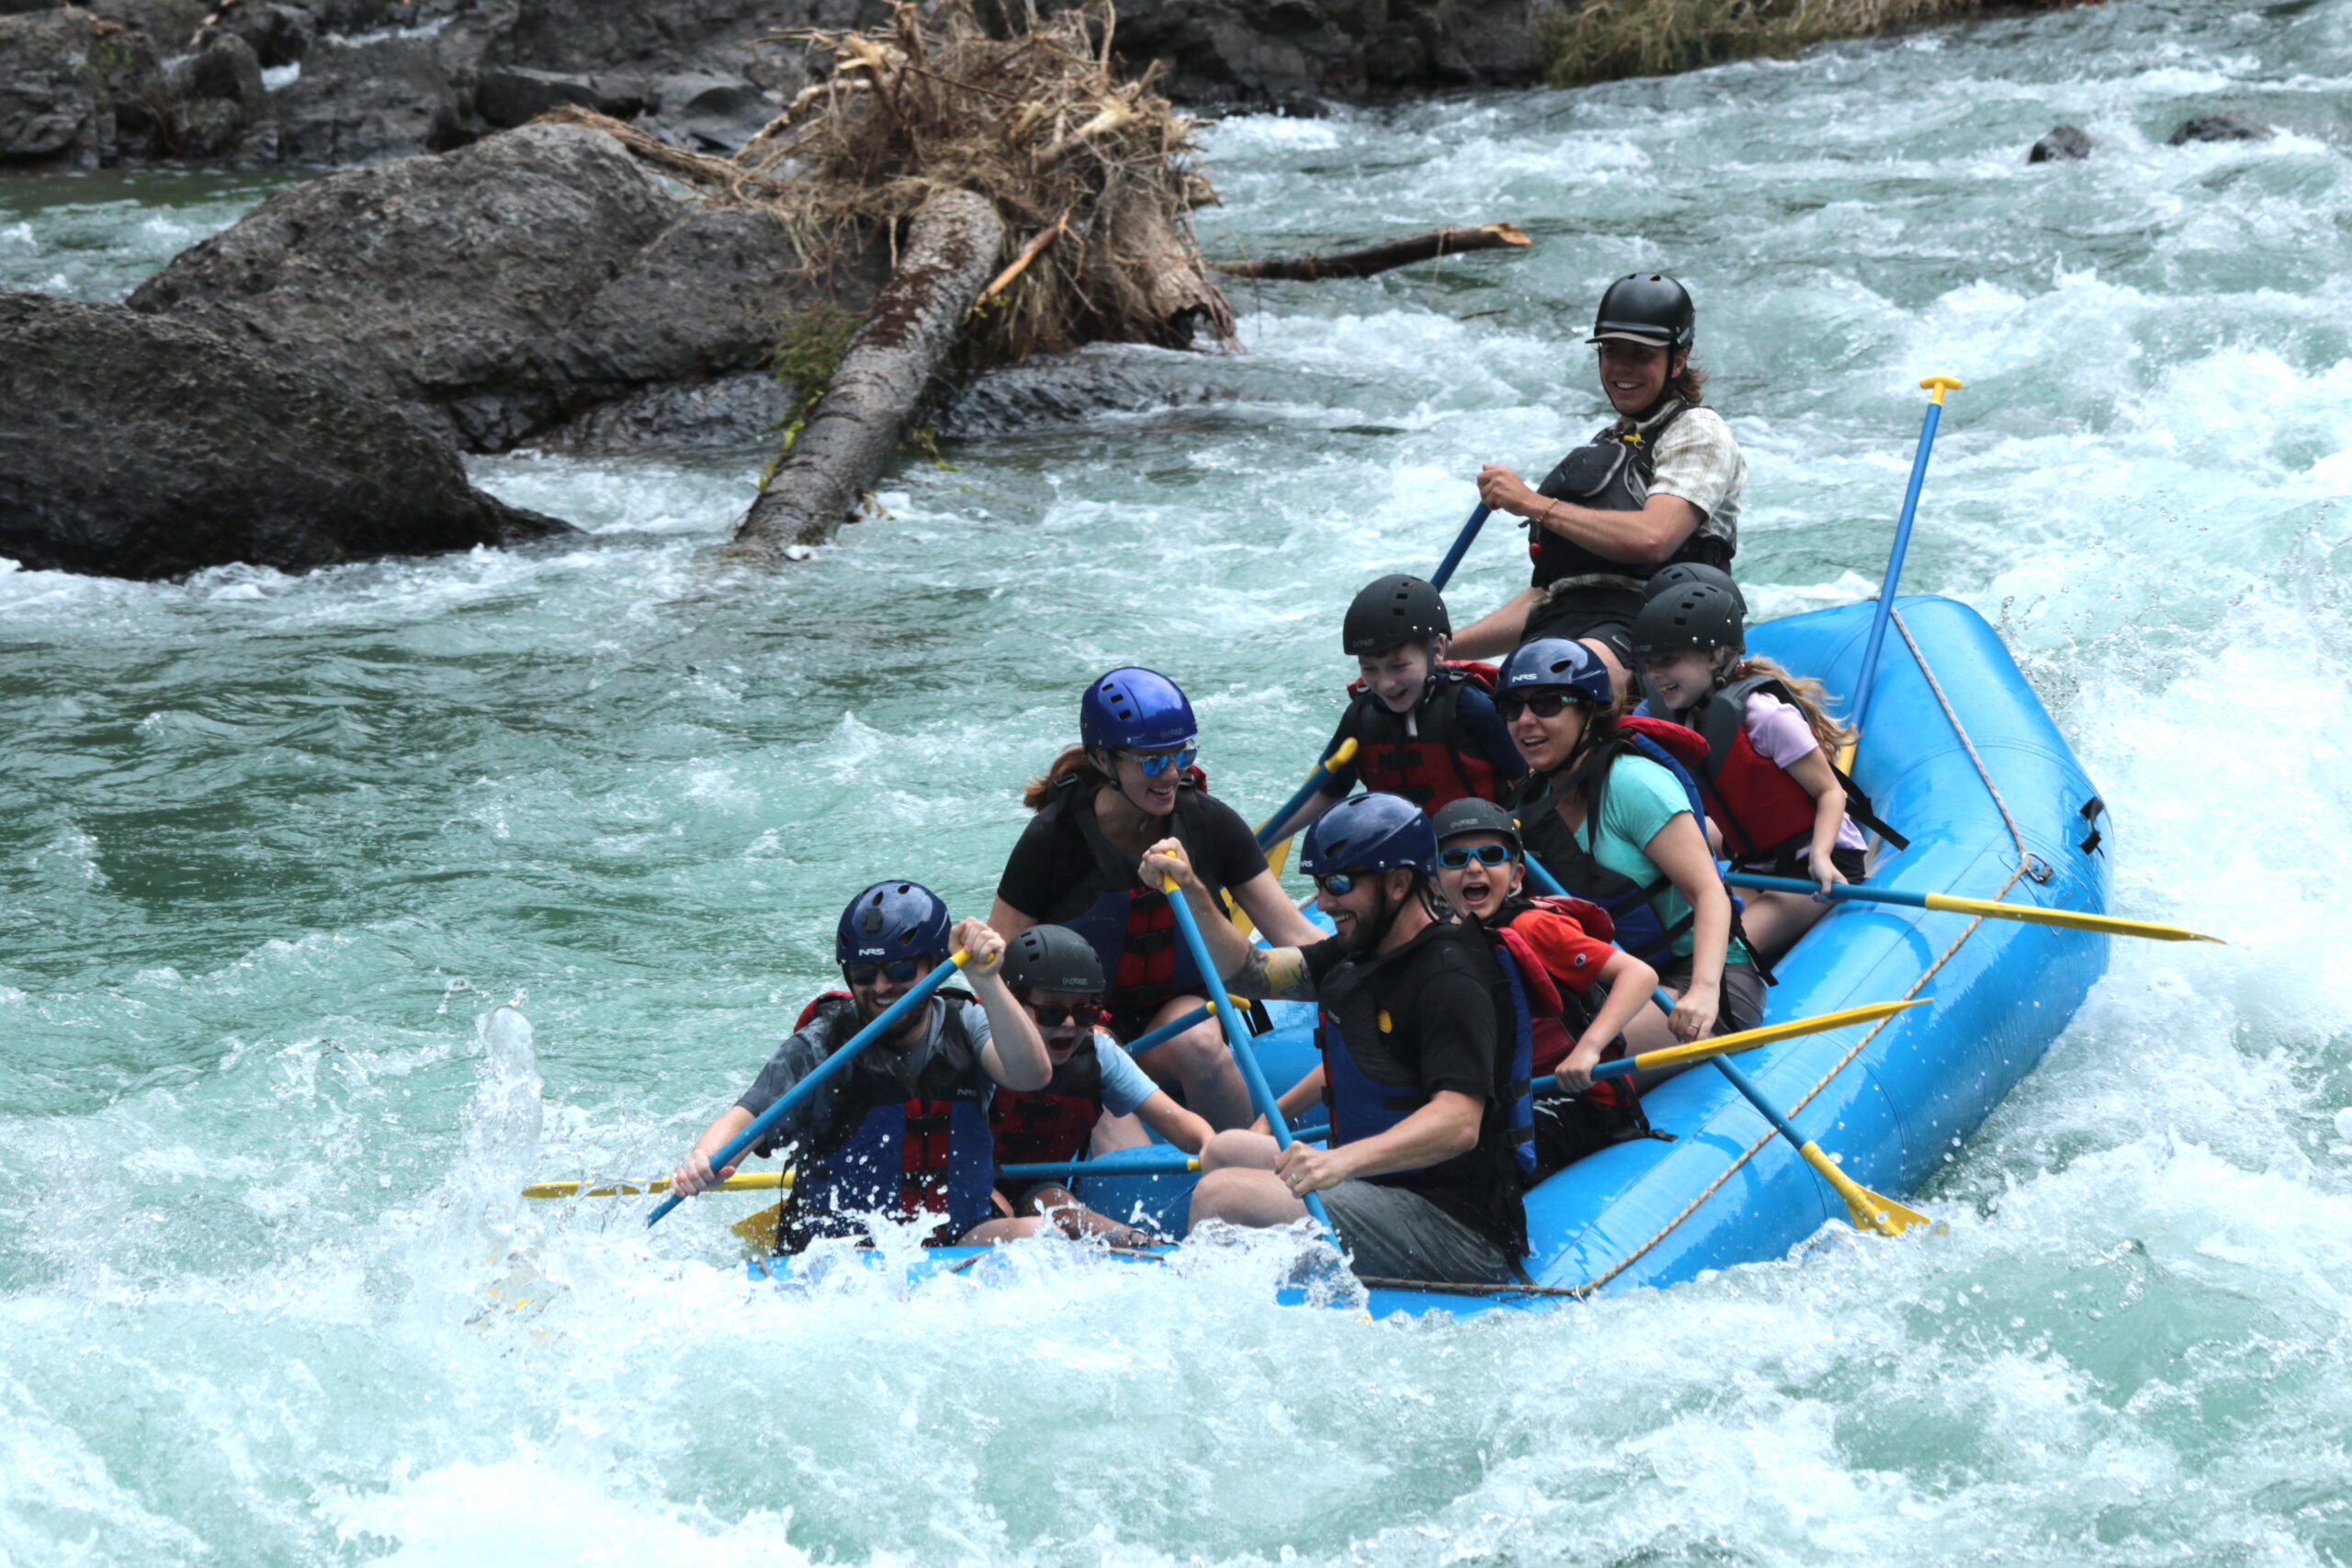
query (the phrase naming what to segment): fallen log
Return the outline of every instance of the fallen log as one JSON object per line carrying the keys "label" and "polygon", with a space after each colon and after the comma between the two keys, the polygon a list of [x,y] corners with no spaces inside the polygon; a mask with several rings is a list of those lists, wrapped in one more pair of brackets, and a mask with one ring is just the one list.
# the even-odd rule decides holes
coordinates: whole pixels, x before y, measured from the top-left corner
{"label": "fallen log", "polygon": [[959,326],[980,296],[1003,242],[1003,222],[989,200],[967,190],[946,190],[931,197],[910,220],[899,263],[830,378],[805,426],[754,500],[736,535],[736,552],[795,559],[803,548],[829,542],[888,465],[933,376],[956,342]]}
{"label": "fallen log", "polygon": [[1206,267],[1222,275],[1250,278],[1308,281],[1340,277],[1363,277],[1449,254],[1498,248],[1532,246],[1532,239],[1514,224],[1499,223],[1443,228],[1350,251],[1261,260],[1207,261]]}

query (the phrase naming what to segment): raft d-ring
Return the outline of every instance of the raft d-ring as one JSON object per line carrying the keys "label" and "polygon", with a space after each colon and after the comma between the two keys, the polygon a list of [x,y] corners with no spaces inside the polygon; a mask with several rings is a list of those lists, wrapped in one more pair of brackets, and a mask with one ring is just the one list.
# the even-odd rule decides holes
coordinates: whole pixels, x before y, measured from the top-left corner
{"label": "raft d-ring", "polygon": [[2037,855],[2028,853],[2023,860],[2021,867],[2026,875],[2038,884],[2048,884],[2055,874],[2053,868]]}

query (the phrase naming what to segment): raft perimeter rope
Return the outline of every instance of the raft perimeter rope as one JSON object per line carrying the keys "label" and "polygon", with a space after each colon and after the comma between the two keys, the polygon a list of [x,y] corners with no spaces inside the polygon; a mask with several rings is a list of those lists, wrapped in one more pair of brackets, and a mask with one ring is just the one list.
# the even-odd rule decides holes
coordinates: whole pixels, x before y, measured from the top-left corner
{"label": "raft perimeter rope", "polygon": [[[2007,826],[2020,861],[1993,897],[2002,899],[2021,878],[2031,875],[2045,881],[2050,874],[2031,853],[1997,786],[1897,610],[1891,616]],[[1661,1228],[1606,1270],[1581,1286],[1541,1288],[1540,1293],[1589,1298],[1653,1249],[1751,1160],[1778,1139],[1778,1132],[1768,1130]],[[1894,1021],[1890,1018],[1875,1024],[1825,1073],[1788,1111],[1792,1117],[1816,1098]],[[1913,999],[1985,921],[1984,916],[1974,918],[1902,996],[1904,1000]]]}

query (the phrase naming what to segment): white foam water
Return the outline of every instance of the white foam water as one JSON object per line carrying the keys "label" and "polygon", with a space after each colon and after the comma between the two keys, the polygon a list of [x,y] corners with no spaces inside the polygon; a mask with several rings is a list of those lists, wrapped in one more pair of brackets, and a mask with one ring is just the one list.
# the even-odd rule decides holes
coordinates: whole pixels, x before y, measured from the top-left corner
{"label": "white foam water", "polygon": [[[2334,929],[2348,854],[2346,540],[2352,382],[2343,231],[2352,7],[2117,1],[1651,81],[1215,127],[1216,254],[1329,246],[1423,223],[1512,220],[1539,244],[1351,283],[1237,288],[1246,353],[1219,358],[1114,350],[1128,379],[1168,378],[1167,406],[963,439],[899,473],[842,547],[775,579],[740,579],[715,553],[763,455],[623,462],[525,454],[474,464],[480,482],[592,530],[540,549],[143,585],[0,570],[10,755],[0,802],[0,1562],[630,1563],[713,1553],[787,1562],[2336,1563],[2352,1557],[2342,1456],[2352,1433],[2352,1046],[2336,1004],[2352,977]],[[747,1079],[826,975],[840,898],[877,874],[916,875],[979,910],[1086,675],[1129,660],[1170,669],[1196,699],[1214,786],[1247,807],[1284,794],[1338,709],[1337,608],[1369,576],[1435,562],[1486,460],[1538,471],[1603,421],[1579,330],[1611,276],[1668,265],[1699,294],[1702,358],[1752,462],[1740,570],[1765,615],[1865,594],[1880,570],[1928,372],[1958,374],[1905,585],[1964,597],[1998,623],[2110,804],[2118,908],[2227,935],[2230,947],[2124,946],[2075,1027],[1921,1198],[1950,1234],[1886,1244],[1831,1233],[1809,1253],[1565,1312],[1390,1324],[1271,1304],[1282,1238],[1144,1272],[1036,1245],[989,1282],[840,1278],[801,1297],[752,1288],[728,1227],[757,1196],[704,1198],[647,1234],[647,1199],[524,1201],[525,1179],[657,1175]],[[266,188],[229,179],[0,185],[0,280],[112,298]],[[1497,525],[1457,580],[1456,610],[1483,610],[1524,579],[1514,534]],[[2228,108],[2277,120],[2271,141],[2166,146],[2179,120]],[[2059,118],[2098,141],[2085,164],[2028,166],[2024,147]]]}

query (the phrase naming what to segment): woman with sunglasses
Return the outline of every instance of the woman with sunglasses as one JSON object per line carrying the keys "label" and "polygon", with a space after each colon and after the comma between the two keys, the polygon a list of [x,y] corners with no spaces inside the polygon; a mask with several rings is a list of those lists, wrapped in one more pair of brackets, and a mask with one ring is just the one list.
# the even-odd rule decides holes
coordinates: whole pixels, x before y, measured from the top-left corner
{"label": "woman with sunglasses", "polygon": [[1623,1077],[1593,1082],[1592,1068],[1624,1055],[1623,1030],[1650,1008],[1658,976],[1653,967],[1611,943],[1614,926],[1604,910],[1586,900],[1525,893],[1522,845],[1512,813],[1487,800],[1464,799],[1442,808],[1432,820],[1439,845],[1437,882],[1454,909],[1506,949],[1521,976],[1529,1011],[1530,1075],[1539,1082],[1556,1074],[1559,1092],[1538,1089],[1532,1108],[1534,1181],[1604,1146],[1652,1134],[1634,1084]]}
{"label": "woman with sunglasses", "polygon": [[1638,1053],[1756,1024],[1762,1015],[1764,982],[1736,929],[1736,915],[1694,803],[1696,785],[1672,770],[1673,758],[1634,727],[1655,721],[1622,719],[1609,672],[1589,648],[1560,637],[1523,643],[1505,660],[1495,700],[1532,773],[1515,807],[1526,851],[1569,892],[1599,903],[1614,919],[1619,942],[1659,969],[1664,987],[1679,998],[1669,1020],[1652,1009],[1635,1018],[1626,1031],[1627,1048]]}
{"label": "woman with sunglasses", "polygon": [[[1042,922],[1069,926],[1095,950],[1109,984],[1105,996],[1114,1036],[1128,1041],[1203,1004],[1206,987],[1184,952],[1162,891],[1142,880],[1136,867],[1147,847],[1166,837],[1182,842],[1203,878],[1221,895],[1227,892],[1272,942],[1305,944],[1321,935],[1284,895],[1244,819],[1209,794],[1197,768],[1197,727],[1188,700],[1171,680],[1150,670],[1129,667],[1112,671],[1088,686],[1080,704],[1080,744],[1067,749],[1024,794],[1023,804],[1036,813],[1013,848],[1001,879],[989,923],[1009,938]],[[1211,1021],[1137,1055],[1137,1065],[1218,1129],[1246,1125],[1252,1114],[1243,1082],[1216,1026]]]}
{"label": "woman with sunglasses", "polygon": [[837,926],[836,958],[849,988],[816,998],[748,1092],[710,1124],[673,1175],[673,1191],[687,1197],[734,1173],[734,1166],[714,1171],[708,1158],[959,947],[968,955],[963,973],[970,993],[944,987],[890,1035],[872,1044],[798,1111],[785,1118],[752,1148],[761,1157],[789,1148],[797,1177],[780,1211],[776,1250],[796,1253],[819,1237],[864,1235],[876,1213],[908,1222],[933,1221],[926,1246],[955,1242],[989,1219],[995,1160],[987,1107],[993,1089],[1035,1090],[1049,1082],[1053,1066],[1035,1025],[1000,976],[1005,940],[982,921],[967,919],[951,928],[946,906],[929,889],[911,882],[884,882],[866,888],[849,903]]}
{"label": "woman with sunglasses", "polygon": [[[1030,927],[1010,942],[1002,971],[1005,981],[1037,1024],[1054,1071],[1044,1089],[1021,1092],[1000,1090],[991,1101],[990,1117],[998,1167],[1067,1161],[1148,1142],[1146,1126],[1185,1152],[1197,1155],[1213,1133],[1207,1123],[1159,1089],[1118,1044],[1098,1030],[1106,1016],[1100,1001],[1105,980],[1094,950],[1072,931],[1051,924]],[[1123,1244],[1143,1244],[1148,1235],[1080,1203],[1062,1179],[1011,1184],[999,1180],[996,1203],[1004,1217],[984,1224],[966,1238],[977,1242],[1027,1236],[1050,1224],[1075,1239],[1096,1234]]]}

